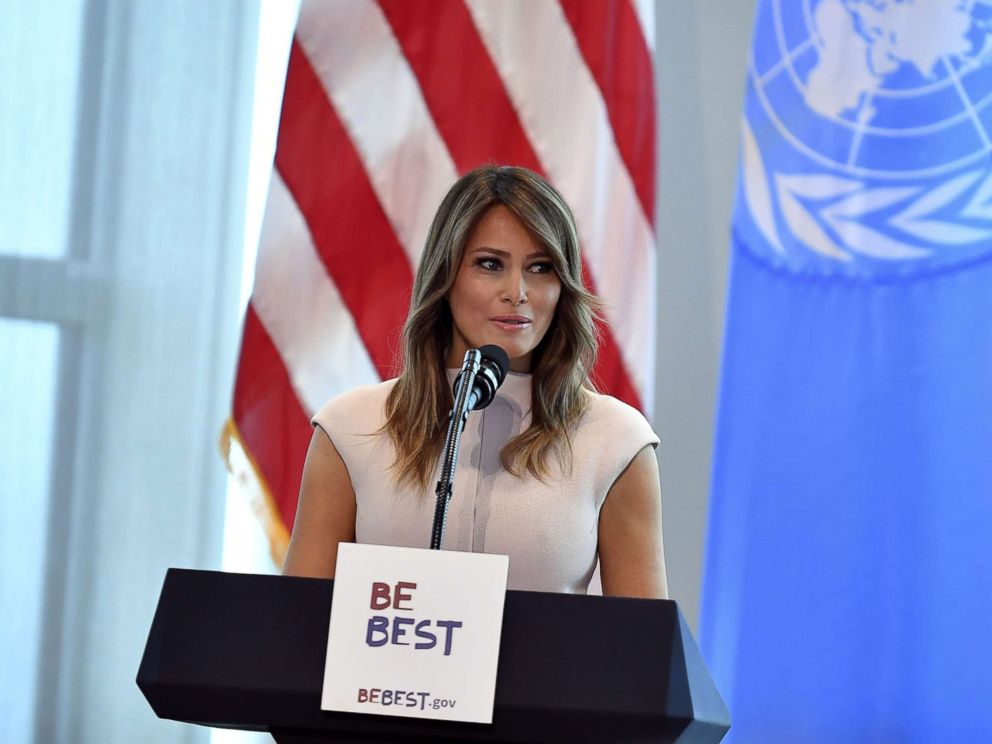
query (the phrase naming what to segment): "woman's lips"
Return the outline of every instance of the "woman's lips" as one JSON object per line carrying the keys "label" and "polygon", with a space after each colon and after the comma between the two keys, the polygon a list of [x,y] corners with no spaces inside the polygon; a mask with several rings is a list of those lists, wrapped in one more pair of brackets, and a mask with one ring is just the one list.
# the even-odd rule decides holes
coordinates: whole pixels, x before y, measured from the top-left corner
{"label": "woman's lips", "polygon": [[501,329],[513,332],[518,332],[526,329],[530,327],[532,323],[531,319],[524,316],[516,315],[510,315],[506,316],[499,316],[491,317],[489,320]]}

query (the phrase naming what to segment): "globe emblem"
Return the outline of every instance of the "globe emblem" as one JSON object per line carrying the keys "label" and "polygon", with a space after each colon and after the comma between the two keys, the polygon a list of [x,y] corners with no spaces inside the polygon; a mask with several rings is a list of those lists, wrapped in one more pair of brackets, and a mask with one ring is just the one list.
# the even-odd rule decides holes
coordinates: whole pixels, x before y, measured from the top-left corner
{"label": "globe emblem", "polygon": [[749,71],[751,88],[770,123],[791,146],[820,166],[860,178],[879,179],[928,178],[987,162],[992,149],[992,44],[990,36],[991,4],[969,0],[936,0],[913,3],[902,0],[772,0],[764,8],[772,17],[757,30]]}
{"label": "globe emblem", "polygon": [[783,268],[859,277],[904,276],[968,263],[992,255],[992,0],[764,0],[759,3],[749,67],[748,92],[742,129],[742,164],[736,230],[753,252]]}

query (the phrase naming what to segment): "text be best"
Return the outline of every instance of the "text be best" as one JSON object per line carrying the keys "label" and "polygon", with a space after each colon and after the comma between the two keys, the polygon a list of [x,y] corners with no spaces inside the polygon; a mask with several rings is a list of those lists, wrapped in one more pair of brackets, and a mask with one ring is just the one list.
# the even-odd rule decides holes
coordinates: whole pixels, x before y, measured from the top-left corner
{"label": "text be best", "polygon": [[[443,655],[450,655],[452,647],[454,631],[462,626],[462,621],[421,619],[403,616],[388,617],[384,615],[373,615],[368,622],[366,637],[366,644],[371,647],[380,647],[388,644],[410,646],[417,650],[429,650],[438,646],[438,635],[443,635]],[[412,593],[417,587],[416,582],[396,582],[392,592],[390,585],[384,582],[372,582],[370,608],[377,611],[389,608],[402,612],[412,612]],[[410,630],[415,640],[411,641],[409,636]]]}

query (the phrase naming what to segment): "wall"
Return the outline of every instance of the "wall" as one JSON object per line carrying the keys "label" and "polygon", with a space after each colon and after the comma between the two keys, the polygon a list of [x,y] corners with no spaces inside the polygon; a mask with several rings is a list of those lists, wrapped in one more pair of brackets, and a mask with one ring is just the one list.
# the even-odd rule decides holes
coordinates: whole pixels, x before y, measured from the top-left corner
{"label": "wall", "polygon": [[666,553],[671,596],[678,601],[692,628],[696,630],[702,573],[713,436],[728,261],[730,215],[736,175],[739,124],[754,4],[753,0],[665,0],[657,5],[656,80],[659,124],[657,230],[659,245],[658,347],[655,422],[661,441],[659,456],[662,472]]}

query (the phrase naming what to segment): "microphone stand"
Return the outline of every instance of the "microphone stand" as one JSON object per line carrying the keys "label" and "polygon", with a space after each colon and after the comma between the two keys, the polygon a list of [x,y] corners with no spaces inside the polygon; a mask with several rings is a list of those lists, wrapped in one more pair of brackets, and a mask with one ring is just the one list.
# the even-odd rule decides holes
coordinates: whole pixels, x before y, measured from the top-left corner
{"label": "microphone stand", "polygon": [[469,410],[470,396],[481,364],[482,356],[478,349],[469,349],[466,353],[455,394],[454,404],[449,420],[444,446],[440,476],[435,488],[436,502],[430,545],[431,550],[440,550],[443,542],[448,503],[451,499],[454,473],[460,448],[462,434]]}

